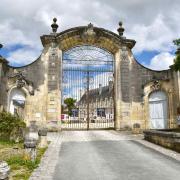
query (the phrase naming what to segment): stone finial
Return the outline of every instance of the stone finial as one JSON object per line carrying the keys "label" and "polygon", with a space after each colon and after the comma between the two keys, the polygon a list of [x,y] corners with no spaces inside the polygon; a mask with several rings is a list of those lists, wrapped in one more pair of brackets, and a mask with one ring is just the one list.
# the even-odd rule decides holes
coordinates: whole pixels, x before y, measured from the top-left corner
{"label": "stone finial", "polygon": [[59,26],[58,25],[56,22],[57,22],[57,18],[53,18],[53,22],[51,26],[52,28],[53,33],[56,33]]}
{"label": "stone finial", "polygon": [[93,27],[94,27],[92,23],[90,23],[87,25],[88,29],[93,29]]}
{"label": "stone finial", "polygon": [[85,41],[89,41],[89,40],[94,38],[96,35],[95,30],[94,32],[94,27],[92,23],[89,23],[85,29],[82,35],[82,37]]}
{"label": "stone finial", "polygon": [[120,21],[119,24],[119,28],[117,30],[119,34],[119,36],[121,36],[122,37],[125,29],[124,29],[122,25],[124,24]]}

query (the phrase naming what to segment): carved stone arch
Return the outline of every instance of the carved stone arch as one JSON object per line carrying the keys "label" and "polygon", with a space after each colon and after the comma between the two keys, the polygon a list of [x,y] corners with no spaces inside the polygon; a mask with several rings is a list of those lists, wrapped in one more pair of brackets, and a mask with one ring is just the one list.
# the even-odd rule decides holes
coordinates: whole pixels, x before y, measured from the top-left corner
{"label": "carved stone arch", "polygon": [[[115,129],[120,129],[121,124],[120,122],[122,118],[121,110],[122,96],[122,82],[121,69],[125,67],[129,70],[129,63],[124,62],[122,66],[122,55],[125,60],[124,61],[128,60],[129,53],[135,44],[135,40],[127,39],[121,34],[116,34],[103,28],[95,27],[91,24],[87,26],[82,26],[69,29],[59,33],[53,33],[49,35],[45,35],[41,36],[41,40],[43,45],[48,51],[47,55],[49,55],[48,62],[48,69],[48,99],[52,99],[55,93],[58,99],[62,99],[61,94],[62,86],[61,88],[62,76],[62,56],[64,52],[75,47],[84,45],[93,46],[103,49],[111,53],[114,57],[114,95],[115,103],[114,107],[115,115]],[[61,117],[61,107],[59,106],[56,111],[52,116],[47,118],[47,121],[50,121],[50,119],[59,119],[56,117]],[[56,74],[60,74],[60,76],[56,76],[55,81],[53,76],[51,72],[56,72]],[[128,95],[127,101],[129,101],[129,91],[127,97]],[[130,80],[130,76],[128,73],[128,77]],[[47,109],[49,109],[49,105],[47,105]],[[53,66],[54,63],[58,66]],[[127,54],[123,54],[124,51]],[[126,82],[126,85],[130,83]],[[124,58],[125,55],[127,58]]]}
{"label": "carved stone arch", "polygon": [[22,94],[24,94],[26,100],[29,95],[29,93],[28,89],[24,88],[26,87],[19,88],[15,85],[11,87],[8,92],[7,105],[7,111],[10,112],[10,108],[11,100],[12,97],[11,96],[13,91],[17,89],[20,93],[21,90]]}
{"label": "carved stone arch", "polygon": [[164,95],[165,93],[168,99],[168,91],[164,88],[160,87],[162,88],[160,88],[156,90],[151,90],[148,94],[148,98],[154,93],[160,91],[164,93]]}
{"label": "carved stone arch", "polygon": [[174,121],[174,112],[172,106],[173,108],[173,90],[171,86],[170,84],[169,86],[169,82],[161,80],[158,80],[158,84],[155,79],[155,81],[149,82],[149,83],[145,85],[144,90],[144,102],[145,120],[145,125],[146,129],[148,129],[150,128],[149,113],[149,98],[152,93],[156,92],[161,91],[166,94],[167,98],[167,104],[168,108],[167,108],[169,112],[167,113],[168,115],[168,128],[174,128],[176,123]]}
{"label": "carved stone arch", "polygon": [[47,35],[41,36],[41,40],[44,47],[45,46],[53,42],[56,42],[59,46],[59,48],[63,51],[65,51],[79,45],[93,45],[107,50],[113,54],[117,52],[119,48],[121,48],[123,44],[131,49],[135,45],[135,41],[133,40],[128,39],[120,37],[119,35],[105,29],[102,28],[94,27],[91,23],[87,26],[83,26],[72,28],[56,34],[54,37]]}

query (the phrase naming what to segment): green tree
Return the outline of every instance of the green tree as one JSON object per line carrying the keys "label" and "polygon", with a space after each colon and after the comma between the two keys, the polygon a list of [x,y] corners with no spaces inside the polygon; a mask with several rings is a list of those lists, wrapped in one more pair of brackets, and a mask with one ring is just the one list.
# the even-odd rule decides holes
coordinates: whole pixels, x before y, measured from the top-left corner
{"label": "green tree", "polygon": [[64,104],[65,102],[67,109],[68,107],[68,115],[70,115],[71,117],[72,113],[72,109],[75,108],[75,104],[76,100],[72,98],[67,98],[64,100]]}
{"label": "green tree", "polygon": [[177,46],[179,47],[180,45],[180,38],[173,41],[173,43]]}
{"label": "green tree", "polygon": [[174,64],[171,66],[169,67],[175,71],[180,71],[180,39],[177,39],[172,42],[177,46],[177,50],[175,59],[174,60]]}

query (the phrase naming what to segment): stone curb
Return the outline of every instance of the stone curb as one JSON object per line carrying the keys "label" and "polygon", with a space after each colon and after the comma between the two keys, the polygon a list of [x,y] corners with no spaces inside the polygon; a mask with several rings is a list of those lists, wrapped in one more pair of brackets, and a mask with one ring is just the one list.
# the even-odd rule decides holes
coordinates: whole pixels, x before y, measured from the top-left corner
{"label": "stone curb", "polygon": [[156,151],[160,153],[176,160],[180,162],[180,153],[173,151],[174,150],[167,149],[158,145],[152,143],[145,140],[136,140],[134,141],[138,142],[143,145]]}
{"label": "stone curb", "polygon": [[58,163],[58,159],[57,158],[59,154],[61,147],[61,140],[58,140],[62,137],[59,135],[57,135],[57,137],[55,141],[51,141],[51,142],[48,147],[48,148],[42,158],[38,168],[34,170],[34,171],[29,179],[30,180],[51,180],[53,178],[53,174],[55,170],[56,164]]}

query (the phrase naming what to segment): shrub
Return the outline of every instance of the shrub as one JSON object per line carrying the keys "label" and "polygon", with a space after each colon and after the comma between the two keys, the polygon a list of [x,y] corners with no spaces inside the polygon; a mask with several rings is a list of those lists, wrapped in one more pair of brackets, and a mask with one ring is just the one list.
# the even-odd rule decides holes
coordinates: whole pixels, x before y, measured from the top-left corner
{"label": "shrub", "polygon": [[26,126],[23,120],[17,116],[15,116],[7,112],[0,112],[0,139],[4,139],[8,140],[19,141],[22,139],[23,134],[23,130]]}

